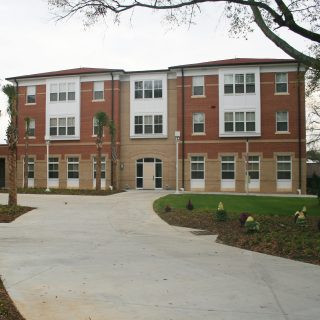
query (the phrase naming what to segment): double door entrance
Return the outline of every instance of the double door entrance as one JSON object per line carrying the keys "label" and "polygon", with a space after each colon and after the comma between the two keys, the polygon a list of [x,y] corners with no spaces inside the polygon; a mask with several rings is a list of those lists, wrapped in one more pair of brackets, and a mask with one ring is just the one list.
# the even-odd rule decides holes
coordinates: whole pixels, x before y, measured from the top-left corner
{"label": "double door entrance", "polygon": [[162,189],[162,160],[155,158],[144,158],[136,160],[136,189]]}

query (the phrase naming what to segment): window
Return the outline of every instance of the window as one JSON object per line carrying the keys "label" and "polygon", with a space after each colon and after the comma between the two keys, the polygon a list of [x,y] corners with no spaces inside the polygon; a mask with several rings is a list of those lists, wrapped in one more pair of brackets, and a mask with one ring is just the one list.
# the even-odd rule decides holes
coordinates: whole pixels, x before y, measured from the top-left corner
{"label": "window", "polygon": [[288,132],[289,128],[288,127],[288,112],[286,111],[279,111],[281,112],[276,112],[276,131],[279,132]]}
{"label": "window", "polygon": [[97,117],[93,117],[93,135],[95,135],[95,137],[98,133],[98,122],[96,118]]}
{"label": "window", "polygon": [[288,74],[286,73],[276,73],[275,77],[276,87],[275,89],[276,93],[287,93],[288,91]]}
{"label": "window", "polygon": [[74,101],[75,99],[75,85],[74,81],[69,83],[54,83],[50,84],[50,102],[65,101]]}
{"label": "window", "polygon": [[136,165],[136,187],[139,188],[143,188],[143,159],[138,159]]}
{"label": "window", "polygon": [[232,94],[233,92],[233,75],[231,74],[227,74],[229,75],[224,75],[224,93],[227,94]]}
{"label": "window", "polygon": [[204,77],[202,76],[196,76],[192,77],[192,95],[195,96],[203,96],[204,94]]}
{"label": "window", "polygon": [[204,179],[204,157],[202,156],[192,156],[191,159],[191,179]]}
{"label": "window", "polygon": [[102,81],[95,81],[93,85],[93,100],[103,100],[104,98],[104,82]]}
{"label": "window", "polygon": [[249,73],[245,74],[225,74],[224,77],[224,93],[227,94],[231,94],[235,93],[238,94],[251,93],[255,93],[255,74],[253,73]]}
{"label": "window", "polygon": [[134,133],[137,134],[162,134],[163,132],[163,116],[161,115],[147,115],[141,116],[143,115],[139,116],[135,116],[134,121]]}
{"label": "window", "polygon": [[[106,177],[106,159],[105,157],[101,157],[101,179],[105,179]],[[94,179],[96,179],[96,170],[97,166],[96,157],[94,157],[93,160],[93,165]]]}
{"label": "window", "polygon": [[233,180],[235,177],[235,165],[234,156],[223,156],[221,157],[222,173],[222,179],[225,180]]}
{"label": "window", "polygon": [[277,156],[277,179],[280,180],[290,180],[291,178],[291,156]]}
{"label": "window", "polygon": [[246,74],[246,93],[255,93],[255,74],[253,73],[248,73],[250,74]]}
{"label": "window", "polygon": [[233,132],[234,129],[233,124],[233,112],[225,112],[224,116],[225,132]]}
{"label": "window", "polygon": [[50,118],[50,136],[70,136],[75,135],[75,119],[74,117],[70,117],[66,118],[64,117],[62,118]]}
{"label": "window", "polygon": [[30,137],[34,137],[35,135],[35,121],[34,119],[30,119],[29,126],[28,134]]}
{"label": "window", "polygon": [[235,74],[235,93],[244,93],[244,74]]}
{"label": "window", "polygon": [[34,179],[34,170],[35,166],[34,162],[34,158],[32,158],[28,157],[28,178],[30,179]]}
{"label": "window", "polygon": [[255,112],[225,112],[224,115],[224,124],[225,132],[253,132],[256,130],[255,125]]}
{"label": "window", "polygon": [[251,180],[259,180],[259,173],[260,165],[259,156],[249,156],[248,159],[248,173]]}
{"label": "window", "polygon": [[48,175],[49,179],[58,179],[59,177],[59,158],[57,157],[49,157],[48,168]]}
{"label": "window", "polygon": [[135,92],[134,95],[135,99],[141,99],[146,98],[144,99],[157,98],[162,98],[162,80],[146,80],[144,81],[135,81],[134,84],[134,88]]}
{"label": "window", "polygon": [[193,133],[204,133],[205,131],[205,114],[203,113],[193,113]]}
{"label": "window", "polygon": [[79,177],[79,158],[77,157],[68,157],[68,179],[78,179]]}
{"label": "window", "polygon": [[29,104],[34,104],[36,101],[36,86],[27,86],[27,90],[26,103]]}
{"label": "window", "polygon": [[75,83],[68,83],[68,101],[76,100],[75,99]]}

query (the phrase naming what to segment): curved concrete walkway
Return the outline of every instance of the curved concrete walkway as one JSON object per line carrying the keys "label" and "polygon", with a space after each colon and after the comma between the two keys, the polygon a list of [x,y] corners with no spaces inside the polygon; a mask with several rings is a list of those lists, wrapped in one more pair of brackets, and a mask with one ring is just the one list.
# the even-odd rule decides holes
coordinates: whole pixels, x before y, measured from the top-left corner
{"label": "curved concrete walkway", "polygon": [[[215,243],[213,236],[196,236],[188,230],[169,226],[153,213],[152,201],[165,193],[133,191],[106,197],[98,197],[43,195],[19,195],[19,203],[39,207],[9,224],[0,224],[0,273],[10,294],[20,311],[27,320],[145,320],[205,320],[209,319],[230,320],[281,320],[314,320],[319,318],[320,304],[320,267],[251,252]],[[5,204],[7,195],[0,194],[0,202]]]}

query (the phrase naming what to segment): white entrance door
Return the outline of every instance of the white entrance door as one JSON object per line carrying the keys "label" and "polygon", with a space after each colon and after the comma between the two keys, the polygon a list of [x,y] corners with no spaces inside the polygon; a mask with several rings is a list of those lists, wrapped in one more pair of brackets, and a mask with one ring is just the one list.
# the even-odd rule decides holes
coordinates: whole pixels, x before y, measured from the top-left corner
{"label": "white entrance door", "polygon": [[144,162],[143,167],[143,188],[146,189],[153,189],[155,188],[154,179],[154,163],[152,162]]}

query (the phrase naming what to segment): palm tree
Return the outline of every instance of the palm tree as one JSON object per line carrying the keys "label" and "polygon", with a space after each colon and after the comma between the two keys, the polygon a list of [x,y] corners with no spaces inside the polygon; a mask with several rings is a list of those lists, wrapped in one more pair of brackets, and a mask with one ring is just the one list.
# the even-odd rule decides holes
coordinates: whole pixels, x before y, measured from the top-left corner
{"label": "palm tree", "polygon": [[8,206],[17,206],[17,195],[16,172],[17,146],[18,137],[17,126],[17,93],[16,88],[12,85],[8,84],[8,85],[3,86],[2,91],[7,95],[8,99],[8,103],[7,112],[9,116],[9,124],[6,133],[9,152],[8,159],[9,157],[9,189]]}
{"label": "palm tree", "polygon": [[95,114],[95,116],[97,129],[96,142],[97,147],[96,168],[96,190],[99,191],[101,190],[101,155],[103,140],[103,135],[104,127],[105,127],[109,124],[109,120],[105,112],[100,111]]}
{"label": "palm tree", "polygon": [[31,118],[27,117],[25,119],[25,129],[26,127],[25,134],[25,149],[24,166],[24,188],[28,188],[28,150],[29,142],[30,124],[30,119]]}
{"label": "palm tree", "polygon": [[111,183],[112,187],[114,187],[115,181],[115,166],[117,162],[117,158],[116,141],[115,142],[116,136],[116,130],[115,125],[113,120],[111,120],[108,125],[109,130],[109,134],[111,138]]}

